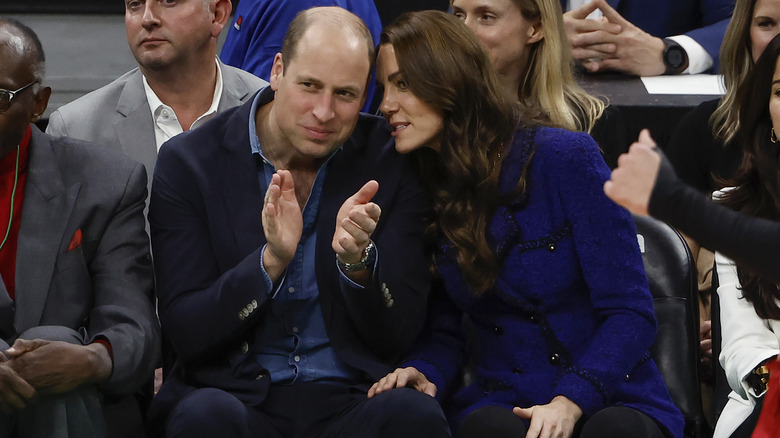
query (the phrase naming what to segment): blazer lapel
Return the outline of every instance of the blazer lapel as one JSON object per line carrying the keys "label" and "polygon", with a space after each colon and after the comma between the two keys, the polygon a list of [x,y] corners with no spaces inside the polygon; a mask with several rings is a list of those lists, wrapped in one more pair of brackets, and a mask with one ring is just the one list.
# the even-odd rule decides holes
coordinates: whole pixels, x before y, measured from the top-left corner
{"label": "blazer lapel", "polygon": [[46,302],[58,254],[63,250],[64,233],[80,190],[80,183],[66,188],[62,179],[48,138],[34,127],[30,147],[30,163],[28,181],[25,190],[17,253],[16,298],[16,309],[14,323],[18,333],[38,325]]}
{"label": "blazer lapel", "polygon": [[239,75],[233,70],[229,68],[221,61],[218,60],[223,78],[223,88],[218,109],[218,112],[240,105],[245,102],[245,99],[250,96],[252,90],[246,85]]}
{"label": "blazer lapel", "polygon": [[151,187],[151,182],[157,157],[157,149],[154,131],[154,125],[143,85],[141,72],[137,69],[135,74],[128,80],[119,98],[116,109],[122,117],[115,123],[114,128],[123,153],[134,160],[140,162],[146,167],[148,180],[147,187]]}
{"label": "blazer lapel", "polygon": [[226,219],[233,234],[234,247],[239,249],[239,260],[262,245],[265,239],[261,223],[262,204],[264,196],[261,192],[258,179],[257,166],[252,156],[249,142],[248,121],[250,106],[246,105],[238,110],[227,122],[228,126],[224,130],[225,134],[222,140],[222,154],[219,158],[218,167],[223,170],[218,172],[219,184],[219,195],[225,202]]}

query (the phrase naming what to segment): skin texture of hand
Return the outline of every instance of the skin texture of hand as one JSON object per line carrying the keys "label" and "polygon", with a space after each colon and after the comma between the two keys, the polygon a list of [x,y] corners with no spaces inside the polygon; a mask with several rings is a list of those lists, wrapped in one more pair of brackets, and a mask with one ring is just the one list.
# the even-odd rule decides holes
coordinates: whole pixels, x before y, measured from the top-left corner
{"label": "skin texture of hand", "polygon": [[515,407],[512,412],[522,418],[530,421],[530,425],[525,438],[567,438],[571,437],[576,423],[582,415],[582,410],[573,402],[567,398],[559,395],[554,398],[549,404],[543,405],[538,405],[527,408],[523,408]]}
{"label": "skin texture of hand", "polygon": [[262,214],[262,224],[267,243],[263,255],[263,265],[271,280],[275,282],[281,275],[294,256],[302,234],[303,222],[301,210],[295,194],[295,188],[292,174],[286,170],[279,170],[273,175],[265,196]]}
{"label": "skin texture of hand", "polygon": [[702,355],[701,361],[708,361],[712,359],[712,329],[711,320],[706,320],[700,324],[700,351]]}
{"label": "skin texture of hand", "polygon": [[29,403],[37,394],[34,388],[17,374],[11,366],[9,366],[8,358],[0,352],[0,412],[9,413],[25,408]]}
{"label": "skin texture of hand", "polygon": [[410,387],[420,392],[426,393],[432,397],[435,397],[437,390],[436,386],[427,379],[425,375],[412,366],[405,368],[399,368],[385,376],[377,382],[369,389],[367,397],[371,398],[383,392],[396,388]]}
{"label": "skin texture of hand", "polygon": [[650,198],[659,172],[661,159],[660,155],[654,150],[655,143],[645,128],[640,134],[637,142],[632,144],[627,154],[622,154],[618,159],[618,167],[612,171],[610,180],[606,181],[604,185],[604,192],[608,197],[634,214],[647,215]]}
{"label": "skin texture of hand", "polygon": [[333,249],[341,261],[347,263],[356,263],[360,261],[369,242],[371,235],[375,229],[381,214],[381,209],[377,204],[370,202],[380,187],[376,181],[370,180],[357,193],[346,200],[339,210],[336,220],[336,228],[332,242]]}
{"label": "skin texture of hand", "polygon": [[10,359],[7,363],[19,376],[41,393],[56,394],[70,391],[82,385],[102,383],[110,377],[113,365],[107,349],[104,345],[98,343],[87,345],[78,345],[59,341],[33,340],[27,340],[17,339],[12,346],[6,353]]}
{"label": "skin texture of hand", "polygon": [[[664,74],[663,52],[665,47],[662,39],[653,36],[645,32],[625,19],[604,0],[595,0],[580,8],[564,14],[564,23],[568,37],[572,47],[572,54],[588,72],[614,71],[641,76],[655,76]],[[584,18],[597,8],[604,14],[601,20],[591,20]]]}

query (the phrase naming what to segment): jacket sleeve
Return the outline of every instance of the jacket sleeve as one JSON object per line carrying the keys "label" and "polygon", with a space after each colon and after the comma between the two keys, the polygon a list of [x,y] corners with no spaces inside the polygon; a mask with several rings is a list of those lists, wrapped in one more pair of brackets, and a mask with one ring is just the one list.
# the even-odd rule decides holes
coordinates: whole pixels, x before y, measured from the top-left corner
{"label": "jacket sleeve", "polygon": [[[662,155],[661,165],[651,196],[648,209],[652,216],[668,223],[699,243],[706,248],[721,252],[726,256],[755,270],[764,276],[775,281],[780,281],[780,257],[776,257],[775,252],[780,246],[780,222],[747,216],[718,204],[681,182],[666,158]],[[722,231],[729,230],[728,234]]]}
{"label": "jacket sleeve", "polygon": [[113,351],[113,369],[110,379],[104,386],[107,391],[117,393],[128,393],[136,390],[149,379],[160,358],[160,330],[153,304],[153,275],[148,238],[145,229],[144,213],[146,193],[146,174],[142,165],[137,164],[127,183],[125,191],[99,242],[94,256],[89,263],[94,293],[94,305],[90,313],[88,330],[92,342],[99,338],[107,339]]}
{"label": "jacket sleeve", "polygon": [[730,388],[744,399],[754,401],[756,395],[747,383],[745,379],[758,364],[780,353],[777,336],[771,329],[767,322],[757,315],[752,304],[742,297],[735,264],[720,253],[716,253],[716,262],[719,284],[717,292],[720,300],[721,316],[722,349],[719,360],[723,366]]}
{"label": "jacket sleeve", "polygon": [[[197,174],[188,163],[186,151],[167,144],[161,149],[156,167],[149,213],[156,275],[160,317],[164,332],[181,361],[188,362],[208,356],[219,357],[220,349],[229,347],[256,323],[262,312],[258,311],[269,299],[270,291],[260,265],[262,244],[238,261],[220,259],[213,243],[222,239],[235,239],[233,231],[224,225],[221,236],[211,235],[216,226],[211,226],[202,191],[201,184],[209,184],[213,180]],[[256,226],[261,227],[259,212]]]}
{"label": "jacket sleeve", "polygon": [[[423,236],[426,217],[430,216],[430,198],[420,182],[415,169],[404,159],[404,164],[398,163],[399,181],[389,202],[381,205],[382,211],[377,229],[372,236],[377,249],[377,263],[371,280],[365,288],[360,287],[340,276],[340,289],[350,317],[359,334],[377,357],[396,362],[407,352],[419,334],[424,324],[431,282],[430,261],[426,256]],[[384,187],[380,181],[380,190]]]}
{"label": "jacket sleeve", "polygon": [[559,147],[556,158],[545,162],[555,175],[560,175],[558,191],[566,216],[571,224],[575,249],[585,282],[590,292],[590,301],[599,322],[595,335],[581,356],[577,357],[558,382],[555,391],[577,403],[587,416],[602,408],[613,391],[648,354],[648,350],[655,336],[656,324],[649,287],[638,246],[635,227],[629,213],[611,202],[603,193],[603,184],[608,178],[609,170],[601,158],[597,147],[591,138],[584,134],[568,137],[564,147]]}

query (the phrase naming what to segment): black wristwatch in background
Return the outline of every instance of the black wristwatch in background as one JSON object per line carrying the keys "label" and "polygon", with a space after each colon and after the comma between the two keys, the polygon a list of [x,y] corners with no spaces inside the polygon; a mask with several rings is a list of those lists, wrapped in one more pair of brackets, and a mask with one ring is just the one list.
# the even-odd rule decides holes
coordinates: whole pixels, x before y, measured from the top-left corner
{"label": "black wristwatch in background", "polygon": [[688,67],[688,58],[687,53],[683,47],[673,40],[665,37],[663,40],[665,47],[663,54],[663,60],[665,67],[664,75],[670,75],[682,73]]}

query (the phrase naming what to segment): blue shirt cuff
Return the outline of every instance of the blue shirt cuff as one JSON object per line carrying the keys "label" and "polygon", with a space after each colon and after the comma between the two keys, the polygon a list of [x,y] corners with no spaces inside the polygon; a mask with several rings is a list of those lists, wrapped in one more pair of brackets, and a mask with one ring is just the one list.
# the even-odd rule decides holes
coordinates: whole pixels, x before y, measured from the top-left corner
{"label": "blue shirt cuff", "polygon": [[260,252],[259,259],[259,263],[266,285],[266,290],[273,291],[270,295],[270,299],[275,299],[282,287],[286,278],[287,272],[286,268],[278,282],[278,283],[275,287],[269,275],[265,269],[263,265],[263,255],[267,245],[264,245]]}

